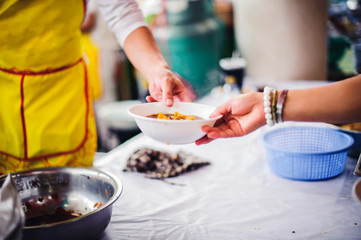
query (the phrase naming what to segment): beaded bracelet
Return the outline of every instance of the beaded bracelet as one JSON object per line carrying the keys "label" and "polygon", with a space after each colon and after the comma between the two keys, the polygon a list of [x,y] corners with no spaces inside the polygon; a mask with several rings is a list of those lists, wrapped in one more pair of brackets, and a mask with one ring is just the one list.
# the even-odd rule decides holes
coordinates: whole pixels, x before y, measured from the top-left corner
{"label": "beaded bracelet", "polygon": [[272,105],[271,109],[272,109],[273,122],[277,124],[278,123],[277,120],[276,110],[278,109],[276,108],[277,100],[276,102],[277,98],[276,100],[277,95],[277,91],[278,90],[274,89],[273,94]]}
{"label": "beaded bracelet", "polygon": [[[271,103],[271,94],[272,92],[274,96],[276,92],[276,91],[274,88],[266,87],[264,89],[264,110],[265,114],[266,122],[268,126],[273,126],[275,123],[275,119]],[[276,105],[275,101],[275,97],[273,97],[274,106],[275,105]]]}
{"label": "beaded bracelet", "polygon": [[288,89],[284,90],[283,90],[279,96],[277,103],[277,107],[275,108],[277,108],[276,112],[277,118],[277,122],[279,123],[283,122],[282,115],[283,107],[288,91]]}

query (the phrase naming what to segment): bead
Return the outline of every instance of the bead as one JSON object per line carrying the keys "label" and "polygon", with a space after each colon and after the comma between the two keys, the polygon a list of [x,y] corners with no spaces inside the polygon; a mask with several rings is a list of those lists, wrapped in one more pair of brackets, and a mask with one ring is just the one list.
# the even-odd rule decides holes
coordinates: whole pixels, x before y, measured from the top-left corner
{"label": "bead", "polygon": [[273,126],[274,124],[273,120],[267,120],[267,125],[269,126]]}
{"label": "bead", "polygon": [[[271,94],[275,95],[276,94],[276,90],[272,88],[266,86],[263,91],[264,95],[263,97],[264,103],[263,101],[265,116],[266,122],[268,126],[272,126],[274,125],[276,120],[274,115],[275,115],[272,108],[271,98]],[[273,100],[274,102],[274,99]]]}
{"label": "bead", "polygon": [[267,96],[271,91],[271,88],[267,86],[264,88],[264,92]]}

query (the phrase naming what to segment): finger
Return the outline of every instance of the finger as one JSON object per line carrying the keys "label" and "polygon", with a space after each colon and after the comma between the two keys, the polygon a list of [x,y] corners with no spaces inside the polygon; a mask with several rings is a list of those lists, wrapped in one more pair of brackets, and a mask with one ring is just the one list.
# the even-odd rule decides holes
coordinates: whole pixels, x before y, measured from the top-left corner
{"label": "finger", "polygon": [[219,113],[221,112],[215,111],[210,114],[209,118],[213,118],[217,117],[224,114]]}
{"label": "finger", "polygon": [[201,127],[201,130],[206,133],[210,131],[212,127],[208,126],[209,125],[205,125]]}
{"label": "finger", "polygon": [[146,96],[146,98],[145,98],[147,102],[157,102],[157,100],[151,96],[149,95],[150,96]]}
{"label": "finger", "polygon": [[244,134],[244,132],[240,124],[235,120],[233,120],[226,123],[219,125],[219,126],[206,129],[204,130],[207,130],[207,136],[210,138],[226,138],[243,136]]}
{"label": "finger", "polygon": [[161,102],[162,100],[162,94],[160,90],[161,89],[156,89],[156,87],[152,86],[150,86],[149,89],[149,90],[150,95],[148,96],[152,98],[148,99],[153,102]]}
{"label": "finger", "polygon": [[224,102],[226,103],[220,105],[215,109],[213,113],[211,113],[210,118],[212,118],[216,117],[220,115],[226,116],[228,114],[232,113],[231,104],[229,100],[228,102]]}
{"label": "finger", "polygon": [[198,145],[206,144],[216,139],[207,138],[209,137],[205,136],[195,141],[195,144]]}
{"label": "finger", "polygon": [[178,93],[179,94],[174,95],[174,100],[178,101],[187,102],[191,102],[191,98],[190,98],[189,94],[186,89],[183,90]]}
{"label": "finger", "polygon": [[215,138],[219,138],[221,136],[221,132],[224,131],[219,127],[212,127],[208,126],[204,126],[200,129],[204,132],[205,132],[207,137]]}

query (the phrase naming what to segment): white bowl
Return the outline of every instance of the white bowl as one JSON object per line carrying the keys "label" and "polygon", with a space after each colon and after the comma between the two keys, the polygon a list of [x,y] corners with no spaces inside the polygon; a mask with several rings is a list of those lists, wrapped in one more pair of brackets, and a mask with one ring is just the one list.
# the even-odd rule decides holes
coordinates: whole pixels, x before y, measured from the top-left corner
{"label": "white bowl", "polygon": [[[206,134],[201,131],[201,127],[205,125],[213,126],[217,119],[220,119],[222,116],[210,119],[209,116],[215,109],[215,107],[203,104],[188,102],[175,102],[172,107],[168,107],[160,102],[156,102],[152,103],[145,103],[130,107],[127,112],[135,119],[138,126],[143,133],[154,140],[169,144],[185,144],[192,143],[204,136]],[[201,120],[166,120],[147,117],[146,116],[160,112],[165,113],[173,113],[176,111],[184,115],[195,115],[202,118]]]}

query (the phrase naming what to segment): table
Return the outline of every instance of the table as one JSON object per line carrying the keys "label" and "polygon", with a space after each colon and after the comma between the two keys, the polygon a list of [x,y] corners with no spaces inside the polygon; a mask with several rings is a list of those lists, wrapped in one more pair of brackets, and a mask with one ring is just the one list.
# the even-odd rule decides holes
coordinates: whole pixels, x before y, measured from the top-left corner
{"label": "table", "polygon": [[[193,144],[181,145],[168,145],[156,142],[141,133],[95,161],[95,167],[111,172],[121,179],[124,189],[122,195],[114,204],[111,221],[105,233],[104,239],[296,239],[361,239],[361,205],[352,198],[351,189],[358,177],[352,174],[357,160],[349,157],[344,171],[341,175],[328,180],[307,182],[284,179],[272,173],[267,164],[266,154],[260,138],[270,128],[266,126],[242,138],[221,139],[199,147]],[[169,179],[174,185],[163,181],[146,178],[140,173],[122,171],[130,154],[143,146],[169,152],[185,151],[211,162],[209,166]],[[293,125],[297,123],[284,123],[283,125]]]}
{"label": "table", "polygon": [[[361,240],[361,204],[352,197],[352,187],[358,178],[353,173],[357,160],[348,156],[344,172],[335,178],[322,181],[296,181],[283,178],[272,173],[267,163],[266,152],[262,145],[261,136],[271,128],[265,126],[246,136],[238,138],[216,140],[206,145],[198,146],[194,144],[178,145],[168,145],[154,141],[141,133],[96,160],[93,166],[112,173],[119,177],[123,184],[124,190],[119,199],[114,203],[111,221],[102,239],[195,239],[199,240],[228,239],[303,239],[336,239]],[[123,172],[127,160],[133,152],[144,147],[174,153],[185,151],[212,163],[195,171],[171,178],[167,182],[146,178],[141,173]],[[322,85],[326,83],[310,81],[306,82],[293,82],[291,87],[284,82],[278,87],[297,88]],[[296,125],[324,125],[320,123],[296,123],[290,122],[277,125],[272,128]],[[208,96],[202,99],[202,103],[217,104],[218,100]]]}

